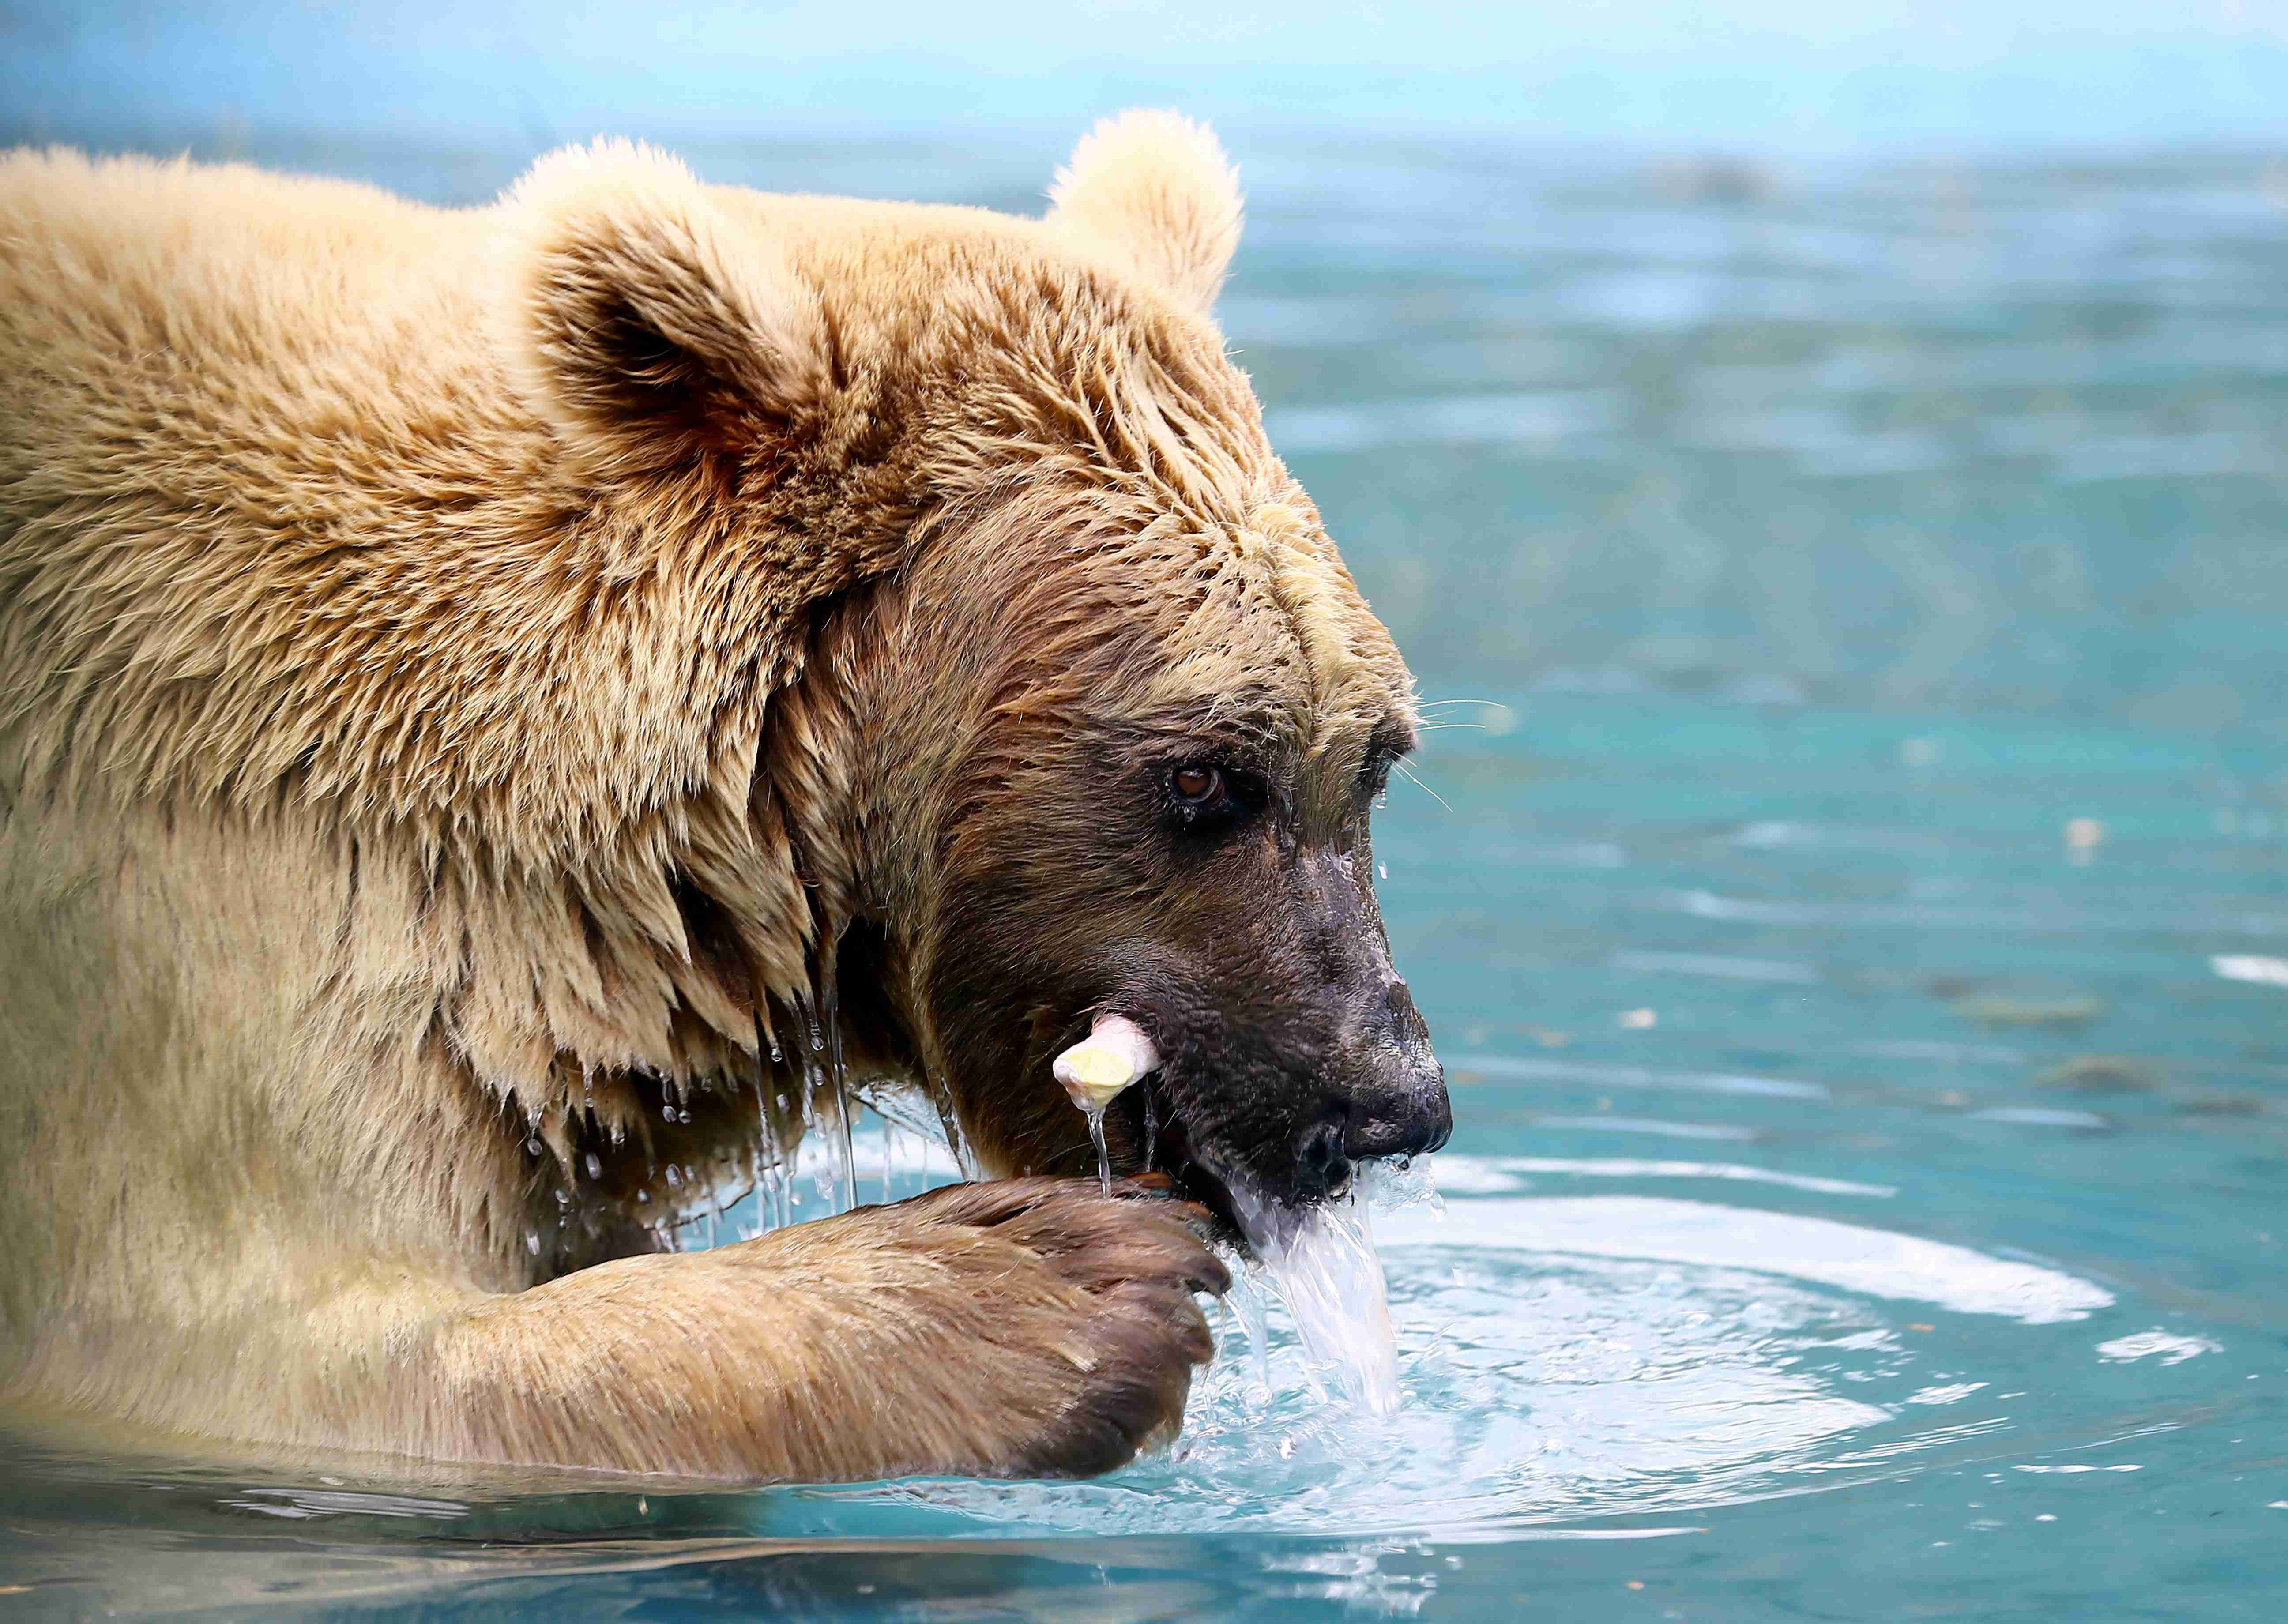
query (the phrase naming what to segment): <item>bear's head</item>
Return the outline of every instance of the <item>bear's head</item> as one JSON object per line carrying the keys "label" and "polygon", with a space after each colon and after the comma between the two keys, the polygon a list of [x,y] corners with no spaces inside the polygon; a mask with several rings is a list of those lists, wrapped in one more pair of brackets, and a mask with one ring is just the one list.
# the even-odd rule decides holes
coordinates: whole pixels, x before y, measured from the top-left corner
{"label": "bear's head", "polygon": [[1375,895],[1369,819],[1418,730],[1409,673],[1264,433],[1257,403],[1210,315],[1240,227],[1236,179],[1207,132],[1171,115],[1128,115],[1084,140],[1038,222],[971,210],[779,197],[702,187],[670,160],[632,147],[600,147],[550,161],[512,199],[524,221],[507,340],[514,374],[575,477],[631,525],[705,535],[694,579],[748,583],[693,602],[740,618],[686,632],[750,652],[755,734],[719,728],[753,782],[742,812],[796,878],[789,919],[758,918],[772,889],[676,878],[689,949],[784,1036],[822,1010],[857,1073],[925,1088],[996,1173],[1090,1171],[1085,1124],[1052,1076],[1052,1060],[1107,1012],[1128,1016],[1154,1038],[1163,1066],[1115,1101],[1108,1125],[1117,1169],[1157,1166],[1228,1216],[1234,1180],[1289,1203],[1339,1190],[1356,1159],[1434,1150],[1449,1133],[1449,1105],[1426,1026],[1394,967]]}

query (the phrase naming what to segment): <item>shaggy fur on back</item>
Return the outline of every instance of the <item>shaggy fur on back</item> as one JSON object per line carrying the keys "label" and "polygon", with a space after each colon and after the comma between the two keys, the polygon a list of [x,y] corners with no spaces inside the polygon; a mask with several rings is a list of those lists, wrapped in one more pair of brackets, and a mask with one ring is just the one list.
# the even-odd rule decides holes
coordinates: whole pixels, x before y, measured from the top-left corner
{"label": "shaggy fur on back", "polygon": [[[785,1106],[814,1019],[868,1063],[924,1081],[957,1070],[918,992],[963,946],[940,905],[957,849],[1037,760],[1009,707],[1045,730],[1086,712],[1148,732],[1164,716],[1235,705],[1341,781],[1409,699],[1405,672],[1281,465],[1207,313],[1238,234],[1238,192],[1204,131],[1148,115],[1107,125],[1076,151],[1047,218],[708,188],[662,154],[610,142],[548,158],[494,207],[442,212],[340,182],[55,152],[0,161],[0,1182],[10,1191],[0,1271],[0,1388],[18,1407],[107,1414],[217,1437],[452,1456],[787,1476],[1106,1464],[1156,1427],[1204,1340],[1183,1291],[1218,1272],[1172,1219],[1087,1207],[1045,1187],[908,1224],[687,1258],[639,1257],[663,1214],[795,1126]],[[1076,1400],[1031,1375],[1029,1430],[975,1415],[957,1340],[1026,1339],[1029,1311],[1064,1379],[1116,1343],[1132,1387],[1084,1445],[1041,1442]],[[881,1359],[922,1367],[940,1429],[890,1447],[899,1414],[830,1420],[807,1439],[756,1391],[849,1390]],[[1001,1332],[961,1311],[884,1331],[870,1303],[910,1274],[979,1307],[963,1272],[996,1245],[1029,1257]],[[1023,1171],[1040,1102],[939,1091],[997,1171]],[[627,1358],[618,1336],[655,1350],[671,1392],[632,1404],[588,1367]],[[866,920],[893,922],[857,987],[844,963]],[[775,1377],[732,1368],[726,1325]]]}

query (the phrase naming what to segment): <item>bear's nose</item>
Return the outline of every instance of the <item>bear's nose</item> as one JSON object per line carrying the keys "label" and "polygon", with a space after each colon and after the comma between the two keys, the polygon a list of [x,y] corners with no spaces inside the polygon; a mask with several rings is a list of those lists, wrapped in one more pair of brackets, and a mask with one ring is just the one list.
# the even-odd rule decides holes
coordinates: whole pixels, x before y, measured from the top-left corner
{"label": "bear's nose", "polygon": [[1361,1080],[1349,1103],[1344,1150],[1353,1159],[1423,1154],[1440,1149],[1451,1135],[1451,1111],[1441,1066],[1431,1047],[1428,1031],[1404,981],[1394,979],[1384,988],[1376,1041],[1369,1045],[1368,1075]]}
{"label": "bear's nose", "polygon": [[1451,1135],[1450,1105],[1436,1060],[1430,1060],[1428,1083],[1378,1093],[1355,1102],[1343,1146],[1347,1154],[1356,1159],[1425,1154],[1442,1149]]}

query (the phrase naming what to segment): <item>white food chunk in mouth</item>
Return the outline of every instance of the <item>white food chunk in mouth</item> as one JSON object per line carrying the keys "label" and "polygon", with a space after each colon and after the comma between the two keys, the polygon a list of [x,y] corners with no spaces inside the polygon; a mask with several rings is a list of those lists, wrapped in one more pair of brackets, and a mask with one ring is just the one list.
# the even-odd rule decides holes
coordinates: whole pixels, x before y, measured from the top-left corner
{"label": "white food chunk in mouth", "polygon": [[1161,1063],[1153,1040],[1132,1019],[1108,1012],[1096,1017],[1089,1037],[1061,1052],[1053,1064],[1053,1073],[1081,1112],[1100,1116],[1117,1095]]}

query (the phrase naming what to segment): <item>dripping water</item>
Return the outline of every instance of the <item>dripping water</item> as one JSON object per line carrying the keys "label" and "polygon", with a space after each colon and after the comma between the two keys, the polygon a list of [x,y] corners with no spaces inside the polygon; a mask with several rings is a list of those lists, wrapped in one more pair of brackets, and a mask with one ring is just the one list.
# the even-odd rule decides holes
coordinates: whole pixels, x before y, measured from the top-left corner
{"label": "dripping water", "polygon": [[757,1201],[759,1222],[764,1229],[775,1231],[785,1227],[787,1221],[780,1163],[775,1158],[759,1168],[757,1178]]}
{"label": "dripping water", "polygon": [[[808,1137],[808,1129],[816,1126],[824,1104],[826,1077],[821,1061],[822,1042],[816,1042],[805,1059],[805,1083],[804,1137]],[[842,1191],[845,1183],[840,1178],[839,1143],[835,1145],[836,1157],[818,1168],[814,1177],[816,1191],[829,1216],[843,1209]],[[818,1038],[815,1025],[811,1028],[814,1039]]]}
{"label": "dripping water", "polygon": [[1253,1271],[1243,1268],[1234,1271],[1232,1287],[1223,1300],[1239,1322],[1250,1350],[1255,1381],[1249,1395],[1251,1402],[1259,1406],[1269,1402],[1272,1393],[1267,1316],[1264,1293]]}
{"label": "dripping water", "polygon": [[822,979],[822,1004],[826,1039],[826,1058],[830,1078],[837,1130],[835,1147],[838,1161],[840,1188],[835,1211],[847,1211],[859,1203],[853,1129],[855,1099],[850,1088],[838,1016],[838,984],[830,956]]}
{"label": "dripping water", "polygon": [[934,1104],[942,1134],[964,1180],[976,1183],[981,1176],[981,1164],[961,1128],[956,1113],[944,1094],[932,1083],[926,1081],[926,1092]]}
{"label": "dripping water", "polygon": [[1104,1128],[1105,1113],[1101,1108],[1083,1110],[1095,1150],[1101,1192],[1108,1196],[1111,1193],[1111,1183],[1107,1141]]}
{"label": "dripping water", "polygon": [[849,1210],[858,1200],[852,1118],[855,1111],[840,1035],[835,984],[830,969],[822,972],[816,1002],[797,996],[796,1002],[808,1042],[803,1062],[802,1136],[814,1128],[829,1128],[832,1163],[818,1171],[816,1181],[821,1198],[830,1215]]}
{"label": "dripping water", "polygon": [[[814,1188],[827,1215],[849,1211],[862,1200],[858,1152],[859,1116],[869,1107],[882,1129],[879,1196],[885,1204],[895,1200],[902,1167],[941,1135],[964,1179],[980,1178],[979,1162],[947,1100],[926,1081],[911,1092],[894,1089],[879,1099],[854,1085],[840,1030],[837,989],[830,974],[822,976],[815,1001],[797,993],[779,1005],[783,1015],[795,1022],[793,1041],[783,1043],[775,1027],[767,994],[756,988],[753,1084],[763,1124],[751,1170],[755,1234],[783,1229],[819,1214],[802,1212],[805,1189]],[[826,1156],[802,1161],[801,1148],[815,1129]],[[1108,1184],[1108,1156],[1100,1142],[1100,1183]]]}
{"label": "dripping water", "polygon": [[753,994],[756,1015],[756,1065],[755,1085],[760,1107],[767,1165],[758,1171],[758,1203],[772,1229],[786,1228],[792,1223],[792,1163],[800,1138],[801,1103],[786,1089],[785,1057],[768,1017],[767,997],[759,986]]}

